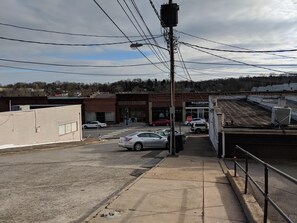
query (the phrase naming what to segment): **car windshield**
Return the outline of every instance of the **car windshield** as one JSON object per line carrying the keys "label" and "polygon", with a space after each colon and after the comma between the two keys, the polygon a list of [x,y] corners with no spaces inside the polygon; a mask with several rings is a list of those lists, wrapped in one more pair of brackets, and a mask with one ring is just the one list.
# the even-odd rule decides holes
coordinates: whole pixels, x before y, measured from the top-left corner
{"label": "car windshield", "polygon": [[162,136],[166,136],[166,133],[165,133],[161,131],[156,131],[156,133]]}

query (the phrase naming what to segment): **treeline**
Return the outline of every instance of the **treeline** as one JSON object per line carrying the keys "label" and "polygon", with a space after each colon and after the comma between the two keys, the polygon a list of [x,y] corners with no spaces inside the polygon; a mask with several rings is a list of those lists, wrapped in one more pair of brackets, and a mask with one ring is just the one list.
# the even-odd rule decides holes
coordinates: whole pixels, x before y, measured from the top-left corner
{"label": "treeline", "polygon": [[[87,97],[101,92],[113,93],[130,92],[134,93],[147,92],[169,92],[170,86],[170,81],[168,80],[146,79],[148,80],[137,79],[129,80],[123,80],[111,83],[90,83],[92,84],[69,82],[59,82],[59,81],[51,83],[40,82],[28,83],[20,83],[5,85],[0,85],[0,96],[55,96],[59,95],[66,96],[80,96]],[[277,76],[271,75],[268,77],[246,77],[222,79],[218,79],[194,82],[195,81],[182,81],[176,82],[176,92],[222,92],[226,93],[230,92],[251,91],[252,87],[266,86],[271,85],[282,84],[297,83],[297,75],[285,75]]]}

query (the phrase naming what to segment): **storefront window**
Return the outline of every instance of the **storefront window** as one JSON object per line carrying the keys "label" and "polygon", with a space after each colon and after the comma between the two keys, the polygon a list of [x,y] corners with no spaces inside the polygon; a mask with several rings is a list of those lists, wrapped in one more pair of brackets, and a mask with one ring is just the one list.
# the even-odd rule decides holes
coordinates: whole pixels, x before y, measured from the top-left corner
{"label": "storefront window", "polygon": [[152,111],[152,120],[154,121],[160,119],[170,119],[169,110],[169,108],[153,108]]}
{"label": "storefront window", "polygon": [[208,120],[208,113],[209,109],[206,107],[198,108],[199,107],[195,108],[186,108],[186,116],[185,118],[192,116],[190,117],[194,118],[203,118],[207,120]]}
{"label": "storefront window", "polygon": [[120,111],[120,121],[123,122],[127,119],[130,122],[146,122],[146,116],[145,109],[139,108],[131,108],[125,107],[127,108],[121,108]]}

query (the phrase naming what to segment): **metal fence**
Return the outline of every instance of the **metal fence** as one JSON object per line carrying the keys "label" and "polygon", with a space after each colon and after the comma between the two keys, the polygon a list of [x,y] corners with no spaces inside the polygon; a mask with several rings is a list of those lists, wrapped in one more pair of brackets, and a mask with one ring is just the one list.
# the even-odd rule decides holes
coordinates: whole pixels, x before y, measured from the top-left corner
{"label": "metal fence", "polygon": [[[266,223],[268,219],[268,204],[270,203],[275,209],[284,219],[287,222],[293,223],[293,219],[292,221],[285,212],[273,201],[269,195],[268,186],[269,182],[268,171],[272,171],[280,175],[290,181],[296,185],[297,185],[297,179],[294,178],[274,167],[268,164],[263,161],[242,148],[237,145],[235,146],[234,159],[234,175],[236,178],[237,172],[237,165],[245,174],[245,186],[244,191],[245,195],[247,192],[248,184],[249,180],[254,184],[259,191],[260,191],[264,198],[264,213],[263,222]],[[249,173],[249,161],[248,163],[249,157],[258,163],[262,164],[264,169],[264,190]],[[237,159],[236,154],[240,154],[237,152],[239,151],[244,155],[245,161],[245,168],[240,165],[237,161]]]}

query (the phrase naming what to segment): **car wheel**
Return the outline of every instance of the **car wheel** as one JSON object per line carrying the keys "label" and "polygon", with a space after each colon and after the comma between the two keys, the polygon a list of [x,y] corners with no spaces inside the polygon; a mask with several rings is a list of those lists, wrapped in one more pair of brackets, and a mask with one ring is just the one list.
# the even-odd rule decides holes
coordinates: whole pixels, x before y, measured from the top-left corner
{"label": "car wheel", "polygon": [[201,133],[201,129],[196,129],[196,131],[194,131],[198,134]]}
{"label": "car wheel", "polygon": [[83,126],[84,130],[85,129],[89,128],[87,126]]}
{"label": "car wheel", "polygon": [[135,143],[134,148],[134,150],[138,151],[142,150],[143,146],[140,142],[136,142],[138,143]]}
{"label": "car wheel", "polygon": [[153,122],[152,126],[156,126],[155,122],[154,124]]}
{"label": "car wheel", "polygon": [[166,126],[169,126],[169,123],[166,123]]}

